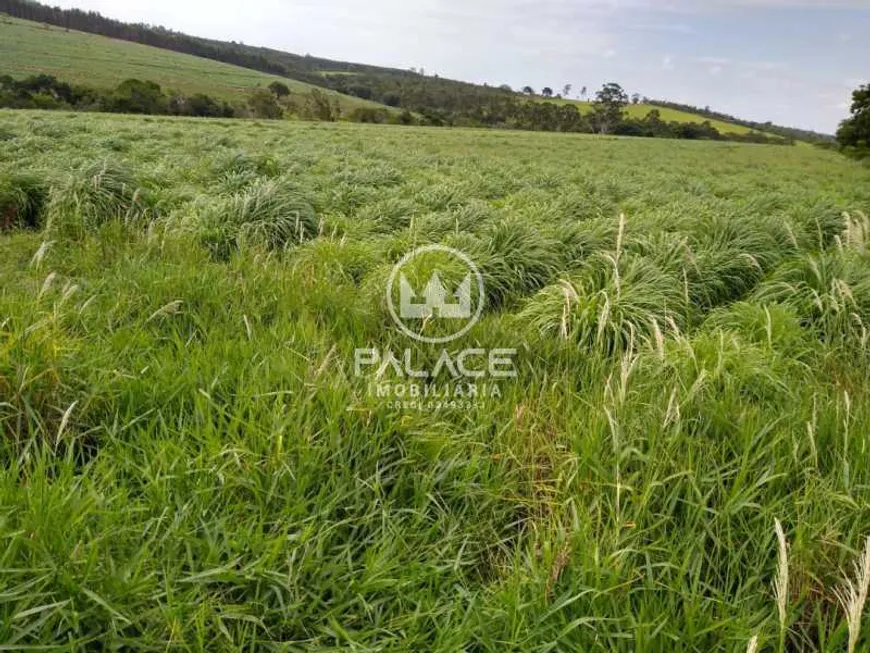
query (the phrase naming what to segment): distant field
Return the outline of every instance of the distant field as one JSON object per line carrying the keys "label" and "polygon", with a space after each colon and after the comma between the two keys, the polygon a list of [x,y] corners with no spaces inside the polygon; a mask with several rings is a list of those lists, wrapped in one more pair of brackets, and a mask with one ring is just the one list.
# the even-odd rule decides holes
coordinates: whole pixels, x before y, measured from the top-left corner
{"label": "distant field", "polygon": [[[709,120],[712,126],[722,133],[745,134],[755,131],[743,126],[717,120],[712,120],[695,114],[653,105],[640,104],[636,105],[630,105],[625,109],[630,118],[643,119],[651,110],[658,110],[661,114],[661,119],[667,122],[695,123],[699,124]],[[541,97],[541,101],[548,101],[560,104],[574,104],[584,114],[592,111],[592,103],[576,100],[554,98],[546,100]]]}
{"label": "distant field", "polygon": [[[20,651],[353,651],[671,653],[742,651],[758,636],[761,651],[846,651],[847,627],[837,596],[870,534],[870,279],[868,170],[841,156],[813,148],[488,130],[0,111],[0,231],[0,272],[0,649]],[[454,331],[441,314],[413,320],[401,331],[387,306],[396,263],[422,245],[455,248],[476,263],[483,281],[481,321],[442,348],[415,339]],[[487,369],[486,352],[514,350],[516,376],[498,379]],[[397,364],[355,369],[359,349],[391,355]],[[472,376],[444,366],[434,379],[418,375],[467,353]],[[779,611],[773,586],[784,569],[790,579]],[[479,393],[441,396],[470,377]],[[418,290],[433,268],[405,267]],[[414,389],[442,393],[408,407]],[[444,267],[457,283],[464,270]]]}
{"label": "distant field", "polygon": [[[243,101],[252,90],[265,87],[277,80],[287,85],[292,93],[307,94],[316,86],[219,62],[92,34],[82,33],[0,15],[0,74],[19,78],[42,73],[50,74],[65,82],[88,85],[100,88],[111,88],[129,78],[154,81],[167,90],[176,90],[190,94],[201,93],[229,101]],[[359,107],[382,107],[378,104],[320,89],[340,100],[344,112]]]}

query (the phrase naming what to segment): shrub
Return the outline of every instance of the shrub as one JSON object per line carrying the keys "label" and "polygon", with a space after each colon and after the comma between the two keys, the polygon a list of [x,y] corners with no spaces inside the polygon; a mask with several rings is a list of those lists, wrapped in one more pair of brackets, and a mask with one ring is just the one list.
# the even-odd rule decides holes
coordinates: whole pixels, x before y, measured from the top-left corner
{"label": "shrub", "polygon": [[258,89],[253,92],[248,100],[248,104],[252,117],[263,119],[280,119],[283,115],[283,110],[272,92],[264,89]]}
{"label": "shrub", "polygon": [[353,122],[380,124],[388,122],[390,117],[388,113],[385,109],[381,109],[369,107],[360,107],[355,109],[348,115],[348,119]]}

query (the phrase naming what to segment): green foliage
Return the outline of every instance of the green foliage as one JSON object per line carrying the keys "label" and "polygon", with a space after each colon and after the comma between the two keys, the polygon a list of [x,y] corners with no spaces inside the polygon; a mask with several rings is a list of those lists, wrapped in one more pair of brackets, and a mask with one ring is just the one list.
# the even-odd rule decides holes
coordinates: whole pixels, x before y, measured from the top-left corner
{"label": "green foliage", "polygon": [[158,84],[132,79],[126,80],[109,94],[87,86],[72,86],[49,75],[36,75],[17,81],[9,77],[0,78],[0,107],[41,109],[99,111],[121,113],[159,115],[182,115],[202,117],[235,117],[235,110],[225,102],[220,103],[206,94],[195,94],[188,98],[180,94],[165,95]]}
{"label": "green foliage", "polygon": [[785,264],[754,294],[757,301],[781,303],[792,307],[808,326],[818,331],[820,337],[826,340],[844,338],[857,338],[859,342],[866,343],[870,337],[870,271],[866,254],[853,252],[826,252],[821,254],[803,257]]}
{"label": "green foliage", "polygon": [[257,90],[248,98],[248,106],[253,117],[265,119],[280,119],[283,115],[283,109],[272,92],[265,90]]}
{"label": "green foliage", "polygon": [[341,114],[341,108],[339,103],[325,93],[317,89],[311,91],[308,100],[308,111],[312,117],[318,120],[334,122],[340,118]]}
{"label": "green foliage", "polygon": [[269,84],[269,89],[274,95],[280,99],[286,97],[290,95],[290,91],[289,87],[285,84],[281,82],[276,81]]}
{"label": "green foliage", "polygon": [[628,95],[618,83],[607,83],[597,93],[593,106],[592,121],[596,132],[606,134],[612,132],[624,119],[623,109],[629,104]]}
{"label": "green foliage", "polygon": [[650,340],[664,331],[681,329],[687,322],[687,304],[680,280],[649,258],[631,254],[601,253],[591,258],[578,273],[547,288],[529,302],[520,315],[520,320],[538,332],[567,340],[585,349],[596,349],[610,353],[632,348],[642,340]]}
{"label": "green foliage", "polygon": [[854,91],[851,108],[851,118],[844,121],[837,132],[837,139],[840,145],[846,152],[861,158],[870,155],[870,83]]}
{"label": "green foliage", "polygon": [[455,243],[476,261],[484,279],[488,305],[492,307],[499,307],[508,302],[533,293],[542,288],[555,277],[560,266],[558,247],[553,239],[542,233],[540,229],[516,219],[496,221],[488,225],[474,242],[464,243],[461,237]]}
{"label": "green foliage", "polygon": [[131,79],[123,82],[119,85],[113,94],[107,101],[105,109],[120,113],[143,114],[163,114],[168,112],[168,102],[159,85],[153,82]]}

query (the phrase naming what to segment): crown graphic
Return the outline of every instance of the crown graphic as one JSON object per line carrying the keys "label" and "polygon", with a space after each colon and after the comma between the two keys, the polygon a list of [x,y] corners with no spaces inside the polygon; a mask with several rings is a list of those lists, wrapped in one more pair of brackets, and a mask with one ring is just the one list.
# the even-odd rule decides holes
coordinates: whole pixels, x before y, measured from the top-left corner
{"label": "crown graphic", "polygon": [[[445,288],[437,271],[432,274],[422,293],[423,302],[415,301],[418,296],[404,274],[400,275],[400,314],[403,319],[425,319],[433,317],[438,317],[448,319],[467,319],[471,317],[471,275],[468,274],[452,295]],[[448,303],[447,298],[452,297],[459,301],[453,303]]]}

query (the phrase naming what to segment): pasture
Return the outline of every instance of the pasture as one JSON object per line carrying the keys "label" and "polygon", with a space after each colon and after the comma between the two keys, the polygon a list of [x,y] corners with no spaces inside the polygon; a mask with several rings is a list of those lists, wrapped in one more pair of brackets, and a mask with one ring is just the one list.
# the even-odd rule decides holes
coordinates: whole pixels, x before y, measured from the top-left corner
{"label": "pasture", "polygon": [[[168,650],[649,651],[746,650],[755,637],[760,651],[843,650],[856,627],[839,600],[870,535],[870,356],[870,255],[866,252],[870,183],[867,168],[814,148],[555,134],[314,123],[229,121],[0,111],[0,265],[0,643],[7,648]],[[517,376],[501,383],[498,397],[425,411],[388,404],[353,369],[357,348],[409,349],[417,361],[432,362],[443,347],[416,342],[395,328],[385,305],[384,284],[397,260],[426,243],[447,245],[475,260],[486,286],[482,320],[446,350],[515,348]]]}
{"label": "pasture", "polygon": [[376,103],[345,95],[298,81],[220,62],[144,45],[15,18],[4,15],[0,17],[0,75],[9,75],[17,79],[44,74],[52,75],[61,81],[105,90],[112,89],[125,80],[136,79],[155,82],[166,91],[175,91],[189,95],[200,93],[230,102],[246,102],[251,93],[258,88],[264,89],[277,81],[287,86],[293,95],[306,95],[316,88],[339,102],[343,112],[348,113],[357,108],[385,108]]}

